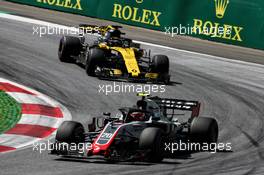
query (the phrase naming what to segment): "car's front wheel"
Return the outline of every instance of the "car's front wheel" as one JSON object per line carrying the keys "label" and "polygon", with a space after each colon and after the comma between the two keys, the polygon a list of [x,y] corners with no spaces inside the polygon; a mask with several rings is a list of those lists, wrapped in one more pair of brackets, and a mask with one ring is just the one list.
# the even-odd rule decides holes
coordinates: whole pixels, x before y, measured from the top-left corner
{"label": "car's front wheel", "polygon": [[156,55],[151,58],[152,67],[152,71],[156,73],[167,74],[169,73],[169,58],[167,56],[163,55]]}
{"label": "car's front wheel", "polygon": [[158,73],[161,80],[166,84],[170,84],[169,66],[169,58],[167,56],[163,55],[156,55],[151,58],[151,72]]}
{"label": "car's front wheel", "polygon": [[153,127],[150,127],[143,130],[140,136],[139,143],[139,148],[143,150],[149,150],[148,154],[147,155],[147,160],[151,162],[160,162],[162,161],[164,157],[163,158],[164,153],[163,148],[164,147],[162,139],[162,133],[163,133],[161,129]]}
{"label": "car's front wheel", "polygon": [[95,70],[97,66],[101,66],[105,60],[105,53],[103,49],[97,48],[91,48],[87,56],[86,65],[86,67],[85,65],[87,75],[91,76],[95,76]]}
{"label": "car's front wheel", "polygon": [[60,126],[57,131],[55,139],[59,142],[69,143],[76,143],[76,144],[84,142],[84,128],[82,124],[78,122],[72,121],[64,121]]}

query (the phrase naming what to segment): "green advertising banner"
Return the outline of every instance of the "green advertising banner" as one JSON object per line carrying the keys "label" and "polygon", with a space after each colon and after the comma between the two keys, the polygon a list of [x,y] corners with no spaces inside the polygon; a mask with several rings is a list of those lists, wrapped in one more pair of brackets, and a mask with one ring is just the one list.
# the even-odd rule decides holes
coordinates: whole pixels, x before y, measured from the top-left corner
{"label": "green advertising banner", "polygon": [[131,25],[162,31],[167,35],[171,35],[173,37],[177,34],[187,35],[204,39],[236,45],[260,49],[264,50],[264,0],[9,0],[11,1],[62,11],[84,15],[118,22]]}
{"label": "green advertising banner", "polygon": [[101,0],[98,10],[98,17],[132,25],[163,31],[168,35],[180,34],[193,36],[208,40],[243,46],[260,49],[264,49],[264,34],[264,0],[162,0]]}
{"label": "green advertising banner", "polygon": [[[97,10],[97,6],[98,8],[99,1],[95,0],[91,1],[87,0],[7,0],[9,1],[35,6],[44,8],[56,10],[66,12],[77,14],[85,15],[93,17],[98,17],[96,16]],[[89,9],[89,14],[87,14],[87,9]],[[91,8],[91,6],[93,6],[96,8]]]}

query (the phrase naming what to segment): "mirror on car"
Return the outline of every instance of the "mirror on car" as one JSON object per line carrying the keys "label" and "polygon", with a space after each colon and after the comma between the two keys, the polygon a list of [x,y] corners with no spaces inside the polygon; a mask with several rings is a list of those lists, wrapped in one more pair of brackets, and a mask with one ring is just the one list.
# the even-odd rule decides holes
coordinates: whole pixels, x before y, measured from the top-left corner
{"label": "mirror on car", "polygon": [[97,122],[96,120],[97,126],[98,128],[103,129],[106,123],[105,122],[106,119],[104,118],[97,118]]}
{"label": "mirror on car", "polygon": [[[108,122],[108,119],[103,117],[95,117],[91,119],[93,120],[88,124],[88,131],[90,132],[94,132],[99,129],[103,129]],[[107,115],[109,115],[108,113]]]}
{"label": "mirror on car", "polygon": [[171,121],[175,123],[179,122],[178,118],[174,117],[172,117]]}
{"label": "mirror on car", "polygon": [[96,130],[96,118],[92,118],[92,122],[88,124],[88,132],[95,132]]}
{"label": "mirror on car", "polygon": [[103,115],[106,116],[110,117],[111,115],[112,114],[108,112],[104,112]]}

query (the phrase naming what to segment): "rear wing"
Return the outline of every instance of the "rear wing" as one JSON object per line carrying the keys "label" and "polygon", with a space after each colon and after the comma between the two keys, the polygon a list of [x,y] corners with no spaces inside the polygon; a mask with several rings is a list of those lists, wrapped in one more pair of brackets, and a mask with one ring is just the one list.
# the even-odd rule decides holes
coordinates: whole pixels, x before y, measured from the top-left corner
{"label": "rear wing", "polygon": [[192,111],[191,117],[198,117],[200,112],[200,102],[196,101],[191,101],[179,99],[160,98],[158,97],[152,97],[148,99],[150,99],[159,105],[161,109],[163,109],[166,113],[167,111],[167,109],[171,109],[173,113],[169,115],[174,115],[174,110]]}

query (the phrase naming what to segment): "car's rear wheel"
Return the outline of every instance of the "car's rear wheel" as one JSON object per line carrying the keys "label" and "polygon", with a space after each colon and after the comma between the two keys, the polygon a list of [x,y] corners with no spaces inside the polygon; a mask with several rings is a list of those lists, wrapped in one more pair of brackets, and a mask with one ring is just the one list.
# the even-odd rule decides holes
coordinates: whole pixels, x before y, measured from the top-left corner
{"label": "car's rear wheel", "polygon": [[60,41],[59,47],[58,50],[58,56],[60,61],[63,62],[71,62],[73,61],[72,56],[78,56],[80,52],[81,48],[81,43],[79,38],[71,36],[63,36]]}
{"label": "car's rear wheel", "polygon": [[139,148],[143,150],[150,150],[150,151],[147,155],[147,160],[151,162],[160,162],[162,161],[164,157],[163,158],[164,153],[163,148],[162,142],[163,144],[162,137],[162,130],[158,128],[152,127],[151,127],[143,130],[140,136],[139,143]]}
{"label": "car's rear wheel", "polygon": [[91,76],[95,76],[95,70],[97,66],[102,66],[105,60],[105,53],[103,49],[97,48],[92,48],[87,56],[86,64],[85,68],[86,66],[86,71],[87,75]]}
{"label": "car's rear wheel", "polygon": [[190,140],[191,142],[200,143],[205,143],[209,144],[213,143],[217,143],[218,137],[218,125],[216,120],[212,118],[202,117],[194,117],[191,123],[189,134],[190,132]]}
{"label": "car's rear wheel", "polygon": [[78,122],[72,121],[64,121],[60,126],[57,131],[56,138],[55,136],[56,141],[60,142],[69,143],[76,143],[76,144],[84,142],[84,128],[82,124]]}

